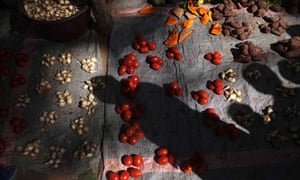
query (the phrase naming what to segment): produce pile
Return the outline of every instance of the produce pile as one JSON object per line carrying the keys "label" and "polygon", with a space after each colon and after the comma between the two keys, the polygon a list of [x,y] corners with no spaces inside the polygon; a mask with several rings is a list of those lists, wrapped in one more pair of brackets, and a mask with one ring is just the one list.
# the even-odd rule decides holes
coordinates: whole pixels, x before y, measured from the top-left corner
{"label": "produce pile", "polygon": [[[229,63],[227,58],[224,65],[226,68],[230,64],[250,64],[253,62],[260,62],[267,63],[270,52],[249,40],[258,28],[264,33],[271,33],[277,36],[285,34],[288,27],[288,21],[283,17],[275,15],[268,16],[270,12],[266,1],[235,1],[227,0],[211,7],[198,5],[191,0],[186,0],[184,4],[180,4],[170,9],[163,24],[169,30],[167,36],[161,40],[154,41],[140,32],[131,40],[131,48],[126,48],[126,55],[118,62],[119,68],[115,73],[113,67],[111,74],[117,74],[116,78],[120,78],[121,87],[120,92],[128,98],[127,103],[116,106],[116,112],[121,115],[123,123],[120,129],[119,140],[122,143],[128,142],[131,145],[138,145],[141,138],[147,137],[140,127],[144,120],[144,114],[147,114],[147,107],[141,112],[138,107],[134,102],[139,101],[140,82],[142,84],[143,74],[139,69],[143,68],[143,59],[153,71],[152,77],[164,70],[171,60],[175,60],[176,67],[180,69],[180,64],[187,63],[188,59],[186,52],[189,48],[184,46],[190,41],[202,41],[196,37],[197,32],[197,27],[205,26],[211,36],[223,36],[230,39],[247,40],[242,42],[241,41],[232,46],[232,61]],[[204,115],[204,122],[206,126],[212,129],[216,137],[224,137],[228,136],[231,140],[235,141],[239,139],[241,135],[241,126],[247,128],[251,127],[254,122],[261,122],[267,124],[274,122],[277,118],[278,111],[274,106],[268,105],[262,108],[260,114],[256,114],[252,111],[241,109],[234,113],[232,123],[224,123],[222,116],[218,113],[219,109],[208,107],[216,96],[223,96],[226,101],[234,104],[244,102],[243,99],[248,96],[247,92],[243,92],[236,83],[239,78],[243,77],[250,81],[259,81],[264,80],[264,71],[259,68],[248,68],[242,73],[237,69],[231,68],[220,71],[217,77],[206,81],[205,88],[197,89],[190,91],[178,81],[169,81],[164,89],[166,96],[170,97],[181,98],[190,97],[203,109]],[[200,174],[205,172],[209,166],[202,152],[198,152],[190,157],[178,157],[176,152],[174,152],[166,146],[160,146],[152,153],[154,157],[153,160],[158,164],[162,166],[170,164],[179,169],[183,172]],[[106,175],[108,179],[125,179],[129,176],[136,178],[137,176],[129,171],[130,168],[138,168],[139,172],[137,177],[141,177],[142,168],[135,167],[130,163],[129,167],[120,166],[120,169],[114,166],[113,169],[107,169]],[[217,68],[223,65],[223,58],[228,55],[222,53],[218,48],[207,52],[197,60],[202,63],[211,64]],[[244,9],[267,23],[265,24],[255,24],[251,21],[241,22],[238,12]],[[271,131],[266,137],[265,141],[277,147],[290,139],[285,135],[272,136]],[[150,15],[156,12],[154,5],[147,5],[138,12],[143,15]],[[293,106],[298,118],[300,115],[300,110],[298,105]],[[296,97],[297,95],[290,92],[291,97]],[[124,178],[124,171],[127,172],[126,178]],[[142,134],[135,135],[136,131]],[[297,61],[291,60],[296,65]],[[280,92],[285,91],[283,87]],[[294,91],[288,88],[288,91]],[[165,57],[161,55],[165,53]],[[127,77],[122,77],[127,74]]]}

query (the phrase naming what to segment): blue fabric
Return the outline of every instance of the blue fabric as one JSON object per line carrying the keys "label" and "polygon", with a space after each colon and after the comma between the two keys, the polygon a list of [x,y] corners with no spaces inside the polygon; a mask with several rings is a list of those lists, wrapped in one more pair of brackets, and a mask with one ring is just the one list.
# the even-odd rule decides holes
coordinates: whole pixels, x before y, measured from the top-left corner
{"label": "blue fabric", "polygon": [[0,180],[13,180],[17,171],[17,169],[16,168],[12,166],[7,166],[9,167],[4,167],[4,168],[0,170]]}

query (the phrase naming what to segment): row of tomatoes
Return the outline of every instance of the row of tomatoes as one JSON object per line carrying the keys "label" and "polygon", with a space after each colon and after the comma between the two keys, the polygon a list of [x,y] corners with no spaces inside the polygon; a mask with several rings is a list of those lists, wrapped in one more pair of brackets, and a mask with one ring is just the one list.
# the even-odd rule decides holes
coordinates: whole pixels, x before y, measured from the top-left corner
{"label": "row of tomatoes", "polygon": [[[18,67],[22,68],[26,66],[30,60],[30,56],[28,54],[22,53],[15,53],[15,54],[7,50],[1,49],[0,50],[0,76],[2,83],[8,78],[9,78],[9,84],[11,87],[15,87],[26,84],[26,78],[21,74],[15,72],[13,73],[10,66],[14,64]],[[27,122],[24,118],[14,117],[9,120],[11,126],[13,130],[16,134],[20,134],[26,127],[27,126]],[[0,107],[0,118],[7,118],[9,115],[9,108]],[[5,140],[0,139],[0,155],[5,151],[7,144]],[[1,84],[0,89],[0,93],[6,92],[3,86]]]}

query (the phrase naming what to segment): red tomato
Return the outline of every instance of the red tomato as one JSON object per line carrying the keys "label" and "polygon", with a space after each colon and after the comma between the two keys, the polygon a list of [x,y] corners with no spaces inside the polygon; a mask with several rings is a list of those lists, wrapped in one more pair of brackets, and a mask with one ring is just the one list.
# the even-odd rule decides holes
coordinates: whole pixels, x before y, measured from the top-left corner
{"label": "red tomato", "polygon": [[128,122],[129,121],[132,119],[132,112],[129,110],[126,111],[121,114],[121,115],[124,121]]}
{"label": "red tomato", "polygon": [[171,82],[169,86],[171,86],[169,87],[175,90],[179,88],[179,83],[176,81],[172,82]]}
{"label": "red tomato", "polygon": [[198,103],[201,105],[206,105],[208,102],[208,98],[200,98],[199,100],[198,98]]}
{"label": "red tomato", "polygon": [[132,156],[128,155],[124,155],[121,160],[122,162],[125,166],[131,166],[133,164],[133,160]]}
{"label": "red tomato", "polygon": [[223,89],[221,88],[216,88],[213,90],[215,94],[220,95],[224,94],[223,93]]}
{"label": "red tomato", "polygon": [[134,127],[130,126],[126,128],[124,133],[125,133],[126,136],[130,137],[134,135],[136,131],[136,129]]}
{"label": "red tomato", "polygon": [[138,78],[140,77],[136,75],[132,75],[131,77],[130,75],[130,80],[131,80],[136,83],[139,83],[140,78]]}
{"label": "red tomato", "polygon": [[133,165],[137,167],[139,167],[143,165],[144,161],[142,156],[137,154],[133,154],[135,155],[132,155],[133,159]]}
{"label": "red tomato", "polygon": [[147,45],[150,51],[151,50],[152,51],[156,49],[156,43],[154,42],[148,42]]}
{"label": "red tomato", "polygon": [[179,88],[180,89],[176,89],[175,94],[177,96],[182,97],[183,95],[183,89]]}
{"label": "red tomato", "polygon": [[188,162],[184,162],[181,166],[182,171],[185,173],[191,173],[193,170],[192,164]]}
{"label": "red tomato", "polygon": [[121,111],[123,112],[127,111],[131,109],[131,104],[129,103],[123,103],[121,106]]}
{"label": "red tomato", "polygon": [[211,81],[207,81],[206,87],[211,90],[214,90],[215,88],[215,84]]}
{"label": "red tomato", "polygon": [[204,111],[207,113],[216,113],[215,109],[213,108],[208,108]]}
{"label": "red tomato", "polygon": [[141,49],[140,47],[139,52],[145,54],[149,52],[149,48],[145,45],[146,46],[141,46]]}
{"label": "red tomato", "polygon": [[224,81],[220,79],[215,79],[213,82],[216,88],[223,88],[224,84]]}
{"label": "red tomato", "polygon": [[222,64],[222,60],[220,59],[215,59],[215,57],[212,61],[213,64],[218,65]]}
{"label": "red tomato", "polygon": [[157,63],[153,63],[149,66],[154,70],[159,70],[161,67],[161,65]]}
{"label": "red tomato", "polygon": [[222,54],[218,51],[215,51],[213,54],[213,59],[221,59],[222,58]]}
{"label": "red tomato", "polygon": [[127,142],[132,145],[133,145],[137,144],[137,140],[138,141],[136,137],[134,136],[130,136],[132,137],[129,137]]}
{"label": "red tomato", "polygon": [[199,97],[202,98],[207,98],[205,99],[209,98],[209,94],[204,90],[199,90],[198,93]]}
{"label": "red tomato", "polygon": [[122,65],[120,66],[119,66],[118,70],[118,74],[121,76],[125,74],[127,70],[127,66],[123,65]]}
{"label": "red tomato", "polygon": [[132,65],[134,68],[138,68],[140,66],[140,62],[136,60],[135,60]]}
{"label": "red tomato", "polygon": [[167,148],[161,147],[162,148],[158,148],[155,152],[156,155],[159,156],[164,156],[162,155],[166,156],[169,154],[167,153],[169,153]]}
{"label": "red tomato", "polygon": [[207,60],[211,61],[213,58],[213,54],[212,53],[208,53],[204,55],[204,58]]}
{"label": "red tomato", "polygon": [[170,47],[168,50],[168,51],[173,53],[176,54],[180,53],[179,50],[179,48],[177,47]]}
{"label": "red tomato", "polygon": [[137,60],[136,59],[136,55],[132,53],[130,53],[126,55],[125,58],[125,59],[129,59],[133,61]]}
{"label": "red tomato", "polygon": [[131,66],[127,66],[127,68],[126,72],[129,74],[134,74],[135,70],[135,68],[132,64]]}
{"label": "red tomato", "polygon": [[137,129],[134,135],[134,137],[136,137],[138,139],[142,138],[146,135],[144,133],[141,129]]}
{"label": "red tomato", "polygon": [[140,169],[134,168],[135,167],[130,167],[126,170],[130,173],[130,176],[134,178],[138,178],[141,177],[142,173],[141,173]]}
{"label": "red tomato", "polygon": [[216,113],[207,113],[205,114],[205,118],[210,119],[214,121],[219,121],[220,119],[219,115],[215,112]]}
{"label": "red tomato", "polygon": [[167,155],[160,155],[162,156],[157,156],[155,157],[155,161],[160,165],[167,165],[169,163],[169,159]]}
{"label": "red tomato", "polygon": [[137,130],[141,127],[141,123],[138,121],[135,121],[131,122],[131,127],[135,128]]}
{"label": "red tomato", "polygon": [[141,39],[139,40],[138,41],[138,42],[142,49],[142,47],[147,47],[148,50],[147,41],[146,39]]}
{"label": "red tomato", "polygon": [[134,41],[132,44],[133,49],[138,51],[138,49],[139,51],[141,47],[137,41]]}
{"label": "red tomato", "polygon": [[130,57],[128,58],[124,58],[124,59],[122,63],[124,65],[128,67],[128,66],[132,66],[132,65],[135,60],[130,59]]}
{"label": "red tomato", "polygon": [[122,170],[118,172],[119,176],[119,180],[129,180],[130,176],[130,173],[126,170]]}
{"label": "red tomato", "polygon": [[178,61],[181,61],[183,57],[182,54],[178,53],[174,54],[174,59]]}
{"label": "red tomato", "polygon": [[125,133],[121,133],[119,136],[119,141],[122,143],[126,143],[128,140],[129,139],[128,136],[125,135]]}
{"label": "red tomato", "polygon": [[193,91],[191,94],[193,99],[197,101],[198,101],[199,97],[200,98],[197,92]]}
{"label": "red tomato", "polygon": [[110,180],[119,180],[119,174],[116,172],[110,171],[108,172],[107,173],[107,179]]}
{"label": "red tomato", "polygon": [[167,53],[166,51],[166,57],[170,59],[173,59],[175,55],[174,53],[168,51]]}

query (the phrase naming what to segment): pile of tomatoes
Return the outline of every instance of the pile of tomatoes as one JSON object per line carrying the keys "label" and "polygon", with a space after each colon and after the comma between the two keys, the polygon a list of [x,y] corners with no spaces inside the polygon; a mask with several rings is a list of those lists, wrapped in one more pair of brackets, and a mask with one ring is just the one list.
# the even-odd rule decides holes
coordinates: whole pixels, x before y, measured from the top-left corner
{"label": "pile of tomatoes", "polygon": [[168,96],[172,96],[174,95],[180,97],[184,96],[183,95],[183,89],[180,87],[178,82],[176,81],[172,82],[171,82],[168,87],[166,91],[166,93]]}
{"label": "pile of tomatoes", "polygon": [[145,36],[141,34],[137,34],[132,44],[133,49],[143,54],[145,54],[149,52],[150,51],[154,51],[156,48],[156,43],[151,41],[149,41],[144,37]]}
{"label": "pile of tomatoes", "polygon": [[175,59],[177,61],[181,61],[183,58],[182,54],[180,53],[178,47],[171,47],[167,49],[166,52],[166,57],[169,59]]}
{"label": "pile of tomatoes", "polygon": [[128,54],[122,58],[119,62],[118,74],[121,76],[127,73],[128,74],[133,74],[135,73],[135,69],[139,67],[140,64],[136,57],[136,55],[132,53]]}
{"label": "pile of tomatoes", "polygon": [[204,55],[204,58],[209,61],[213,64],[218,65],[222,64],[222,55],[219,51],[215,51],[212,53],[210,52]]}
{"label": "pile of tomatoes", "polygon": [[125,170],[121,170],[117,172],[112,171],[108,171],[106,175],[107,175],[108,180],[129,180],[130,177],[137,178],[141,177],[142,173],[140,169],[140,167],[142,167],[144,163],[143,157],[141,155],[137,154],[134,154],[130,155],[124,155],[121,159],[122,164],[126,166],[128,168]]}

